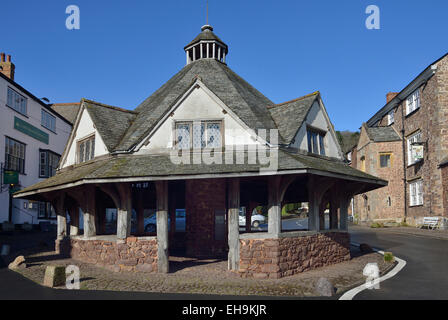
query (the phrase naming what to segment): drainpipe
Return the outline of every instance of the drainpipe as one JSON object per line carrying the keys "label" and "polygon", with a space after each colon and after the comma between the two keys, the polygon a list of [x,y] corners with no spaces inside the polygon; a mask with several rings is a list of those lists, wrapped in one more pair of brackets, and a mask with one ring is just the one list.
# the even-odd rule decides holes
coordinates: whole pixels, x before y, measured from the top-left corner
{"label": "drainpipe", "polygon": [[407,182],[406,153],[405,130],[404,128],[405,120],[404,108],[403,103],[403,99],[401,102],[402,123],[402,127],[401,131],[402,137],[402,142],[403,162],[403,172],[404,192],[404,198],[403,196],[404,202],[404,220],[405,224],[407,221]]}

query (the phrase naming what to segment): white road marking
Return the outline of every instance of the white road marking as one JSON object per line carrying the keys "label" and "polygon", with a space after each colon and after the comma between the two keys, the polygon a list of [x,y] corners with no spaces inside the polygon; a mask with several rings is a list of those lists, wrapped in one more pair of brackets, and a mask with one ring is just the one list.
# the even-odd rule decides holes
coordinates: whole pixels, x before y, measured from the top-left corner
{"label": "white road marking", "polygon": [[[379,278],[374,280],[371,284],[376,284],[391,278],[393,277],[405,267],[407,262],[404,260],[397,257],[394,257],[395,259],[398,263],[392,270],[383,276]],[[358,294],[363,291],[367,289],[368,289],[366,283],[364,284],[359,286],[348,291],[342,295],[339,299],[340,300],[351,300]],[[379,250],[374,248],[372,248],[374,251],[384,255],[384,251]],[[357,246],[360,244],[352,242],[351,244]]]}

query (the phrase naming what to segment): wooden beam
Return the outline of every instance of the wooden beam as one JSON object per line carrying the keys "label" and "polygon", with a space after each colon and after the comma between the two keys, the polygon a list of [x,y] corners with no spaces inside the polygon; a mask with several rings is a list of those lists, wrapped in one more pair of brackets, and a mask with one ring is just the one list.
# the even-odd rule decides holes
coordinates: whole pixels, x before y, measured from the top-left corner
{"label": "wooden beam", "polygon": [[169,251],[168,218],[168,181],[156,181],[157,205],[157,231],[158,253],[158,273],[169,273]]}
{"label": "wooden beam", "polygon": [[228,269],[234,271],[238,271],[239,269],[240,248],[239,235],[239,219],[240,197],[240,182],[239,178],[235,178],[227,180],[228,182],[228,243],[229,247],[228,260]]}

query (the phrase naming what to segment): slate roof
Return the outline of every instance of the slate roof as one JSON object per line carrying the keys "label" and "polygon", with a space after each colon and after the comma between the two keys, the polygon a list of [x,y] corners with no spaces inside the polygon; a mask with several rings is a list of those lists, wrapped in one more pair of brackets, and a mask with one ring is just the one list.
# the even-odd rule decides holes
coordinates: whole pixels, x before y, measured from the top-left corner
{"label": "slate roof", "polygon": [[[248,164],[248,161],[244,161],[245,164],[214,164],[210,165],[204,164],[177,165],[172,162],[169,155],[120,155],[96,160],[74,166],[60,171],[55,176],[15,193],[15,196],[36,191],[45,192],[45,188],[56,187],[61,187],[66,184],[80,182],[84,183],[96,179],[139,178],[147,177],[148,179],[168,176],[172,178],[176,176],[192,176],[200,174],[211,174],[215,175],[236,173],[257,174],[264,165],[256,164]],[[290,170],[310,170],[338,174],[343,178],[366,179],[376,188],[378,184],[387,185],[386,181],[357,170],[342,162],[298,153],[291,153],[284,150],[279,150],[278,159],[278,172],[286,172]],[[244,156],[247,160],[247,151]]]}
{"label": "slate roof", "polygon": [[276,129],[277,127],[267,107],[275,104],[267,98],[243,79],[235,73],[225,64],[213,59],[202,59],[193,62],[187,65],[147,99],[137,107],[135,111],[139,113],[119,144],[115,150],[122,151],[129,150],[143,139],[156,125],[185,92],[189,89],[197,77],[216,95],[222,100],[224,104],[228,107],[250,128],[254,130],[263,129]]}
{"label": "slate roof", "polygon": [[393,129],[394,128],[390,126],[388,127],[367,127],[367,133],[370,139],[374,141],[375,142],[387,142],[400,141],[401,139],[397,132]]}
{"label": "slate roof", "polygon": [[278,128],[280,134],[283,138],[285,143],[289,144],[294,138],[297,132],[300,128],[313,104],[319,96],[319,92],[316,92],[294,100],[273,106],[268,108]]}
{"label": "slate roof", "polygon": [[75,121],[80,107],[80,103],[63,103],[59,104],[54,104],[50,105],[51,108],[62,116],[67,120],[73,125]]}
{"label": "slate roof", "polygon": [[109,151],[113,151],[122,138],[126,131],[130,126],[136,117],[138,113],[131,111],[103,104],[89,100],[83,99],[84,104],[95,125],[96,128],[101,136]]}

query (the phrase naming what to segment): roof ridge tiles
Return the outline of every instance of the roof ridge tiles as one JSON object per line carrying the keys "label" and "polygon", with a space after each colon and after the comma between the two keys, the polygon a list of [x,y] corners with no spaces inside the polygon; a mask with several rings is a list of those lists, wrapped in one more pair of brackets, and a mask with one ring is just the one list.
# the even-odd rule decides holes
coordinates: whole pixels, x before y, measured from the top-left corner
{"label": "roof ridge tiles", "polygon": [[140,113],[136,111],[129,110],[115,106],[109,105],[92,100],[84,98],[83,97],[82,102],[84,102],[94,104],[99,106],[111,109],[118,111],[134,114],[136,115]]}
{"label": "roof ridge tiles", "polygon": [[305,99],[310,97],[319,95],[320,93],[320,91],[316,91],[314,92],[301,97],[288,101],[271,106],[267,106],[268,110],[269,109],[277,107],[282,106]]}

